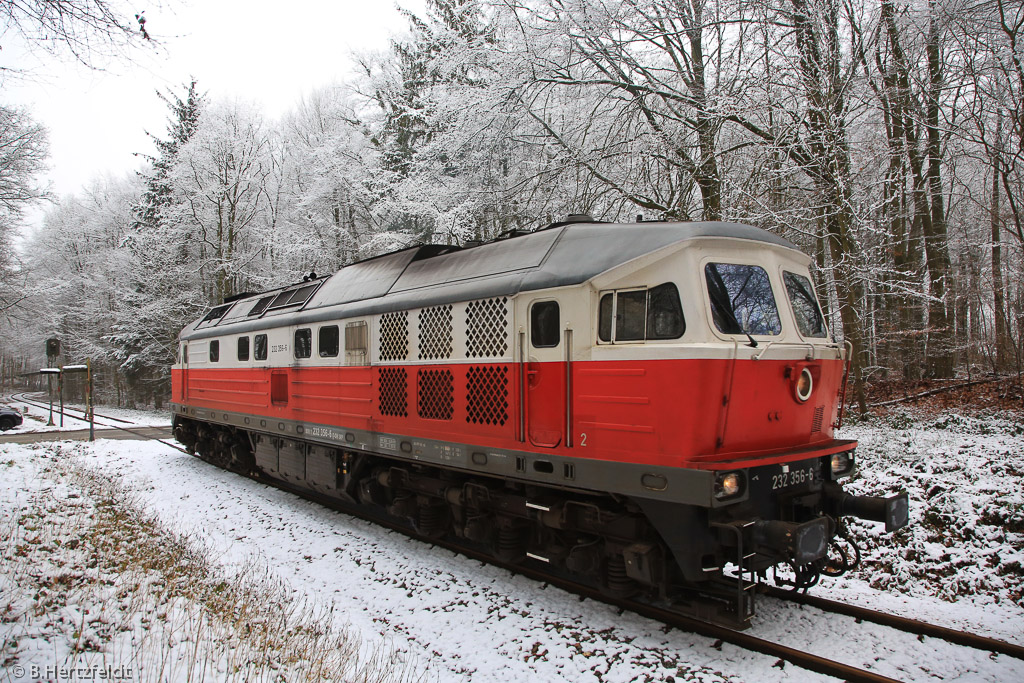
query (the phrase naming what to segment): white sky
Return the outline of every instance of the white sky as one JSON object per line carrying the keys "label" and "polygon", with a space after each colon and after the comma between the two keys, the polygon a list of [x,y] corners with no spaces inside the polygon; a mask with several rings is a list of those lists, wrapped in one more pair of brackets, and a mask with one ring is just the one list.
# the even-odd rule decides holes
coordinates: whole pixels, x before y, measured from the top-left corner
{"label": "white sky", "polygon": [[[158,50],[133,51],[134,63],[110,62],[104,71],[94,71],[48,55],[23,53],[11,32],[1,36],[0,66],[31,69],[31,79],[0,81],[0,103],[27,106],[35,120],[49,128],[51,150],[49,179],[56,195],[76,193],[93,178],[108,173],[118,175],[138,168],[142,161],[133,154],[154,151],[147,130],[163,138],[168,111],[154,91],[172,89],[179,94],[192,75],[211,99],[234,98],[256,102],[270,119],[291,110],[305,92],[347,79],[353,68],[351,52],[382,51],[388,47],[388,37],[406,32],[409,24],[396,8],[396,0],[293,0],[289,3],[257,0],[164,0],[162,8],[138,2],[139,9],[146,8],[147,30],[163,44]],[[397,4],[422,14],[424,0],[397,0]],[[30,217],[30,223],[39,224],[41,211]]]}

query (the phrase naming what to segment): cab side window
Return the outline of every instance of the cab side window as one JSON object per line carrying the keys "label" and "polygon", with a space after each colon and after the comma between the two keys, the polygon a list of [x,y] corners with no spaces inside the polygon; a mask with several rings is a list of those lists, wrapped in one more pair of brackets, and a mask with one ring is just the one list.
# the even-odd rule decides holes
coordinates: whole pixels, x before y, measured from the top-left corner
{"label": "cab side window", "polygon": [[649,289],[617,291],[603,294],[599,304],[598,337],[600,341],[611,343],[651,340],[668,340],[680,338],[686,329],[677,288],[674,283],[668,282]]}
{"label": "cab side window", "polygon": [[242,361],[249,361],[249,336],[237,338],[237,360]]}
{"label": "cab side window", "polygon": [[209,360],[211,363],[219,361],[219,340],[212,340],[209,345]]}

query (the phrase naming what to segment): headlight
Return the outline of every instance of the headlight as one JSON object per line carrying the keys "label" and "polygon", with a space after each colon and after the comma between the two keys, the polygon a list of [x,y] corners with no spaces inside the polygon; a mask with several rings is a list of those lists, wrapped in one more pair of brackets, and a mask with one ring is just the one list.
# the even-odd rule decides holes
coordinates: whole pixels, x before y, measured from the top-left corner
{"label": "headlight", "polygon": [[854,462],[853,457],[850,452],[835,453],[831,457],[831,471],[833,479],[852,473]]}
{"label": "headlight", "polygon": [[730,472],[728,473],[721,473],[716,476],[714,494],[717,499],[722,500],[735,497],[741,494],[743,491],[744,478],[742,472]]}
{"label": "headlight", "polygon": [[805,367],[802,370],[795,384],[795,396],[799,402],[806,402],[810,397],[813,391],[813,380],[810,369]]}

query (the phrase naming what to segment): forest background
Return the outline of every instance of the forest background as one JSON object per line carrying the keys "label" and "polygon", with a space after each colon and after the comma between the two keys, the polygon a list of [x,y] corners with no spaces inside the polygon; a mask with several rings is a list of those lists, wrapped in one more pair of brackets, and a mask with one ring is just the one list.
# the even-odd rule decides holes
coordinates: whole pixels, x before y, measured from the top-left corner
{"label": "forest background", "polygon": [[[46,158],[46,131],[21,109],[0,104],[0,372],[3,382],[44,366],[43,340],[56,335],[63,343],[63,363],[93,361],[102,398],[115,404],[161,404],[169,395],[169,370],[179,329],[228,296],[297,282],[313,270],[323,275],[360,259],[419,243],[465,244],[586,212],[599,220],[730,220],[757,225],[792,240],[813,257],[816,284],[835,336],[854,345],[852,399],[864,406],[865,383],[1021,371],[1024,334],[1024,8],[1018,0],[428,0],[422,16],[406,12],[410,30],[383,53],[359,57],[359,76],[312,91],[279,120],[267,120],[252,104],[220,98],[195,81],[157,94],[168,106],[168,125],[141,171],[122,177],[99,177],[81,193],[53,199],[37,180]],[[13,240],[31,205],[52,202],[42,225],[18,251]],[[39,0],[31,6],[62,5],[61,0]]]}

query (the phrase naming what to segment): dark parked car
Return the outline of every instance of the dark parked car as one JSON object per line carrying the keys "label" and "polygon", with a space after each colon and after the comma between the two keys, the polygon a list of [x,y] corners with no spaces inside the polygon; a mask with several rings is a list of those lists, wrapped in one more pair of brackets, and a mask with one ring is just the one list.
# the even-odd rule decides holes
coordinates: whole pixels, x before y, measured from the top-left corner
{"label": "dark parked car", "polygon": [[0,410],[0,431],[6,431],[21,425],[23,421],[23,417],[17,410],[6,407],[2,407]]}

